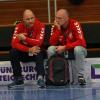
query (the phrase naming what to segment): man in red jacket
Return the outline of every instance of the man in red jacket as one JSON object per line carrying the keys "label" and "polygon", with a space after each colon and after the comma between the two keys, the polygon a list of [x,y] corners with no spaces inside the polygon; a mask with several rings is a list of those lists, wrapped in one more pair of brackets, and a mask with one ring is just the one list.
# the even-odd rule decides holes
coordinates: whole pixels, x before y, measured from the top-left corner
{"label": "man in red jacket", "polygon": [[72,74],[73,72],[76,79],[74,81],[80,82],[78,83],[82,85],[83,85],[87,82],[85,82],[84,73],[84,58],[86,57],[87,53],[86,46],[86,42],[79,22],[73,19],[70,19],[68,14],[67,10],[63,9],[61,9],[57,11],[55,18],[54,25],[52,27],[51,32],[51,36],[49,41],[51,46],[48,48],[48,58],[55,54],[56,53],[62,54],[63,53],[69,53],[73,51],[73,54],[75,58],[75,63],[74,65],[76,66],[72,66]]}
{"label": "man in red jacket", "polygon": [[44,24],[39,21],[35,16],[33,12],[30,10],[28,9],[24,11],[23,16],[23,21],[16,25],[14,33],[12,39],[12,50],[10,51],[10,55],[11,63],[13,70],[14,82],[8,85],[8,87],[13,87],[24,84],[22,76],[22,72],[21,68],[20,61],[35,61],[36,63],[36,68],[35,68],[37,72],[38,79],[37,83],[40,87],[44,87],[45,83],[44,85],[44,78],[43,80],[45,72],[44,69],[44,65],[42,45],[43,45],[44,37],[45,28]]}

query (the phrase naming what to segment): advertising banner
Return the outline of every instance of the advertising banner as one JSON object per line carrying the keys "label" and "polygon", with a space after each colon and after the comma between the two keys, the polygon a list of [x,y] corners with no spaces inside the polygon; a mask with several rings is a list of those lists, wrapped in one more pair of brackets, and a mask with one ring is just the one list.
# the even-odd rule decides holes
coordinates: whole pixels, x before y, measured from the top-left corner
{"label": "advertising banner", "polygon": [[[11,66],[10,61],[3,61],[1,62],[0,63],[0,85],[4,85],[8,84],[12,82],[14,78],[13,77],[13,71]],[[34,69],[35,65],[35,63],[34,62],[24,63],[21,62],[22,70],[23,78],[25,83],[29,82],[33,82],[36,81],[37,77],[36,79],[36,74],[37,74]]]}
{"label": "advertising banner", "polygon": [[[89,82],[100,82],[100,58],[86,58],[85,61],[84,65],[85,69],[85,73],[86,81]],[[11,66],[10,61],[1,61],[0,64],[0,85],[6,85],[12,82],[14,78],[13,77],[13,71]],[[35,63],[33,62],[29,62],[25,63],[21,62],[22,72],[23,77],[24,81],[24,82],[29,84],[32,83],[36,83],[37,78],[36,76],[37,74],[34,68],[35,68]]]}

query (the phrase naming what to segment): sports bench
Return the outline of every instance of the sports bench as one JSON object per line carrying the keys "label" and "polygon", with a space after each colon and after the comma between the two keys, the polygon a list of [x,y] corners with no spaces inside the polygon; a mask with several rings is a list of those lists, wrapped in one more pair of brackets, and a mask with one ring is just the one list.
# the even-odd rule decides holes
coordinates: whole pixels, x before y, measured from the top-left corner
{"label": "sports bench", "polygon": [[[87,49],[88,53],[87,58],[90,58],[88,57],[93,58],[100,57],[100,22],[85,22],[81,23],[82,28],[87,42]],[[13,25],[0,25],[0,61],[9,61],[9,51],[11,48],[11,39],[15,26]],[[46,36],[45,37],[45,44],[46,50],[49,45],[48,40],[50,36],[51,24],[45,24],[46,29],[45,32]]]}

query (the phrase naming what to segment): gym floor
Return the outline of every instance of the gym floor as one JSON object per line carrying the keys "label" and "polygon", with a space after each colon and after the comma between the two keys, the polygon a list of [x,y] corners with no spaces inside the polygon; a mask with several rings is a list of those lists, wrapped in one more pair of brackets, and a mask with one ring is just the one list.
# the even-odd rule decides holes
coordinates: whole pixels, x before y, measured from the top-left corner
{"label": "gym floor", "polygon": [[17,87],[12,89],[8,89],[7,86],[0,86],[0,100],[100,100],[100,83],[98,82],[96,83],[87,84],[86,86],[73,85],[61,86],[51,86],[44,88],[40,89],[42,88],[38,88],[35,84],[30,84],[19,87]]}

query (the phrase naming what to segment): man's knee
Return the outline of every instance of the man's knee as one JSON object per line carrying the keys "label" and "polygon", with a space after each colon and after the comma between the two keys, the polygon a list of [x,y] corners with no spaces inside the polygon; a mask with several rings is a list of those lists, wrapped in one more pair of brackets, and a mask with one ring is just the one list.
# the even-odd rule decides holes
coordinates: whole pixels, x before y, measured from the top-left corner
{"label": "man's knee", "polygon": [[81,46],[76,46],[74,49],[74,54],[81,54],[84,50],[85,48]]}
{"label": "man's knee", "polygon": [[76,46],[74,49],[74,54],[75,56],[86,57],[87,55],[87,51],[84,47],[80,46]]}
{"label": "man's knee", "polygon": [[9,53],[10,53],[10,58],[14,58],[13,59],[15,58],[16,60],[19,54],[17,50],[15,49],[11,49]]}
{"label": "man's knee", "polygon": [[55,46],[51,46],[49,47],[48,48],[47,53],[50,54],[54,54],[55,52]]}
{"label": "man's knee", "polygon": [[52,46],[48,47],[47,54],[49,59],[52,55],[56,54],[55,53],[55,46]]}

